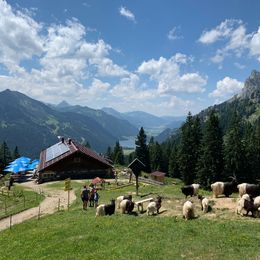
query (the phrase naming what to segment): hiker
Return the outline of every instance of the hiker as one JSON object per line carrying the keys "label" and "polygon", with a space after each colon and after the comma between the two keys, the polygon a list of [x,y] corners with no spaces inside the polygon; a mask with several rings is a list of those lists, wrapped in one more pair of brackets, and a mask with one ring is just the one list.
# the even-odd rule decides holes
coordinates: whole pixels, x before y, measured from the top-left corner
{"label": "hiker", "polygon": [[86,185],[84,185],[82,190],[81,193],[81,197],[83,204],[83,210],[87,210],[87,208],[89,197],[89,190]]}
{"label": "hiker", "polygon": [[98,205],[99,195],[96,189],[94,191],[94,206],[96,209]]}

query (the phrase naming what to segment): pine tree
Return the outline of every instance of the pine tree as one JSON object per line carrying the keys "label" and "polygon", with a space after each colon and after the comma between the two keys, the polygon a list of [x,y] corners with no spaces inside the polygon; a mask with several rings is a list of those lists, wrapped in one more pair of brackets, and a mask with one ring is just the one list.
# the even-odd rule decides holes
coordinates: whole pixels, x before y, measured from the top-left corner
{"label": "pine tree", "polygon": [[226,134],[224,142],[224,154],[225,168],[224,166],[225,172],[225,177],[227,178],[230,176],[236,176],[237,180],[243,180],[245,172],[245,158],[244,154],[245,152],[244,145],[242,141],[242,134],[240,118],[238,117],[237,113],[235,113],[232,119],[231,125],[230,126]]}
{"label": "pine tree", "polygon": [[243,177],[243,181],[251,183],[251,182],[255,182],[255,180],[260,178],[260,126],[257,126],[255,130],[251,125],[251,124],[246,126],[246,128],[243,141],[244,142],[245,152],[245,158],[246,158],[245,162],[245,166],[246,170]]}
{"label": "pine tree", "polygon": [[194,120],[190,112],[189,112],[185,123],[181,128],[181,138],[180,149],[179,164],[181,176],[185,184],[189,184],[193,183],[196,178],[196,166],[198,161],[200,148],[201,136],[201,127],[199,118],[197,116]]}
{"label": "pine tree", "polygon": [[135,153],[136,157],[145,165],[145,171],[147,172],[151,172],[150,163],[149,152],[148,147],[146,143],[146,135],[144,130],[142,126],[141,128],[138,135],[137,134],[137,138],[135,142],[136,146]]}
{"label": "pine tree", "polygon": [[113,154],[112,149],[109,145],[106,152],[106,154],[105,154],[108,159],[113,160]]}
{"label": "pine tree", "polygon": [[205,188],[209,188],[212,183],[218,180],[221,180],[223,172],[223,143],[221,129],[220,129],[218,116],[215,113],[215,111],[212,111],[209,116],[208,120],[206,122],[205,131],[202,142],[201,149],[200,157],[198,161],[197,170],[197,179],[200,184]]}
{"label": "pine tree", "polygon": [[20,157],[20,154],[17,146],[15,146],[15,148],[13,152],[13,157],[12,155],[13,159],[16,159]]}
{"label": "pine tree", "polygon": [[0,152],[0,156],[3,169],[8,163],[9,163],[13,160],[12,159],[11,153],[8,146],[6,142],[4,141],[1,146]]}
{"label": "pine tree", "polygon": [[150,160],[151,170],[154,171],[158,170],[161,171],[162,169],[162,159],[163,161],[162,155],[162,151],[159,143],[157,142],[156,142],[151,145],[150,143],[149,146],[149,152]]}
{"label": "pine tree", "polygon": [[180,172],[178,158],[178,148],[176,144],[172,149],[169,160],[169,175],[172,177],[176,178],[180,178]]}
{"label": "pine tree", "polygon": [[119,141],[117,141],[115,146],[114,149],[113,153],[114,157],[113,160],[114,158],[114,163],[117,164],[124,165],[124,158],[123,149],[120,145]]}

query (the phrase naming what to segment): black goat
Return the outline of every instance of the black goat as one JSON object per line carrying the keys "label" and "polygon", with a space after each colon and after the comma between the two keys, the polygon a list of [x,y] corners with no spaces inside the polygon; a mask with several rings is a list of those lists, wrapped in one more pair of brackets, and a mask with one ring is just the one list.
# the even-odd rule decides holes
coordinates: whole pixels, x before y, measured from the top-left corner
{"label": "black goat", "polygon": [[127,213],[128,214],[132,213],[132,212],[134,208],[135,203],[133,201],[129,200],[127,200],[126,205],[126,209],[125,209]]}
{"label": "black goat", "polygon": [[244,207],[243,207],[246,212],[246,217],[250,211],[253,217],[255,217],[255,213],[258,212],[258,206],[254,204],[254,202],[252,200],[248,201],[249,200],[244,200]]}
{"label": "black goat", "polygon": [[257,184],[247,184],[246,187],[246,193],[253,197],[256,197],[260,195],[260,185],[259,183]]}
{"label": "black goat", "polygon": [[99,205],[96,209],[96,217],[101,216],[107,215],[111,215],[115,213],[115,201],[113,198],[111,201],[111,204],[103,204]]}
{"label": "black goat", "polygon": [[182,187],[181,189],[182,193],[186,196],[187,199],[187,196],[196,196],[199,188],[199,184],[190,184],[192,185],[187,185]]}
{"label": "black goat", "polygon": [[104,208],[105,210],[105,215],[110,215],[114,214],[115,210],[115,201],[113,198],[111,201],[111,204],[105,204]]}

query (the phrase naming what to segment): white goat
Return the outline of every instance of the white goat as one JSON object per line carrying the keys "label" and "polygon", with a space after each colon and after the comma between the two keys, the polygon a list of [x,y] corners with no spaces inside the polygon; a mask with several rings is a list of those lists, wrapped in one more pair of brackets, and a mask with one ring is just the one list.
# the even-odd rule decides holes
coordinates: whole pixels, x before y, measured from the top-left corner
{"label": "white goat", "polygon": [[237,186],[239,193],[240,199],[245,193],[246,195],[246,187],[247,183],[243,183],[238,185]]}
{"label": "white goat", "polygon": [[192,195],[196,196],[198,193],[198,192],[200,185],[198,184],[192,184],[192,185],[194,189],[194,194]]}
{"label": "white goat", "polygon": [[151,212],[152,216],[154,214],[158,211],[157,210],[156,202],[153,201],[149,203],[147,207],[147,211],[146,211],[148,216],[149,216]]}
{"label": "white goat", "polygon": [[258,196],[254,198],[254,204],[257,208],[258,206],[258,209],[257,216],[260,217],[260,196]]}
{"label": "white goat", "polygon": [[96,217],[101,216],[105,216],[105,204],[103,204],[99,205],[96,209]]}
{"label": "white goat", "polygon": [[183,206],[183,218],[185,218],[187,220],[194,218],[194,216],[195,216],[193,203],[190,201],[186,201]]}
{"label": "white goat", "polygon": [[247,194],[243,194],[241,198],[237,201],[237,204],[236,213],[242,215],[243,217],[244,205],[245,200],[249,201],[251,200],[249,195]]}
{"label": "white goat", "polygon": [[206,212],[207,214],[209,207],[209,200],[201,195],[198,195],[198,198],[201,202],[201,208],[205,214]]}
{"label": "white goat", "polygon": [[219,195],[223,194],[224,190],[224,183],[222,182],[216,182],[212,184],[211,183],[211,187],[213,194],[213,195],[216,199]]}

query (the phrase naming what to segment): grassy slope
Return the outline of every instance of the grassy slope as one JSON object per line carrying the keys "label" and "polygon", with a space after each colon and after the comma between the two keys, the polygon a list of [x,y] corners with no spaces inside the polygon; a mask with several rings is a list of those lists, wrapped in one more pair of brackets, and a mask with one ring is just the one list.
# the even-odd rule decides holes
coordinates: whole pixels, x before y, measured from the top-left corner
{"label": "grassy slope", "polygon": [[[260,225],[259,220],[248,218],[239,218],[235,220],[217,219],[212,220],[200,218],[190,221],[185,221],[178,217],[164,217],[158,216],[148,217],[144,214],[138,216],[117,214],[110,217],[106,216],[95,219],[95,212],[92,207],[86,211],[81,211],[81,203],[79,197],[69,212],[61,211],[51,216],[25,222],[1,233],[0,240],[0,256],[4,259],[53,259],[57,258],[64,259],[161,259],[195,258],[200,259],[256,259],[260,254]],[[139,190],[143,194],[151,192],[157,193],[160,188],[160,194],[167,197],[183,197],[179,191],[179,185],[174,186],[170,185],[162,188],[144,186]],[[112,197],[134,190],[134,187],[129,187],[122,190],[100,191],[101,203],[106,202]],[[73,182],[73,188],[78,188],[82,185]]]}
{"label": "grassy slope", "polygon": [[[15,214],[27,209],[38,206],[40,202],[44,199],[44,196],[35,192],[16,185],[11,188],[11,190],[8,196],[7,189],[3,195],[0,191],[0,219],[4,218],[12,214]],[[7,210],[5,213],[5,205],[6,203]]]}

